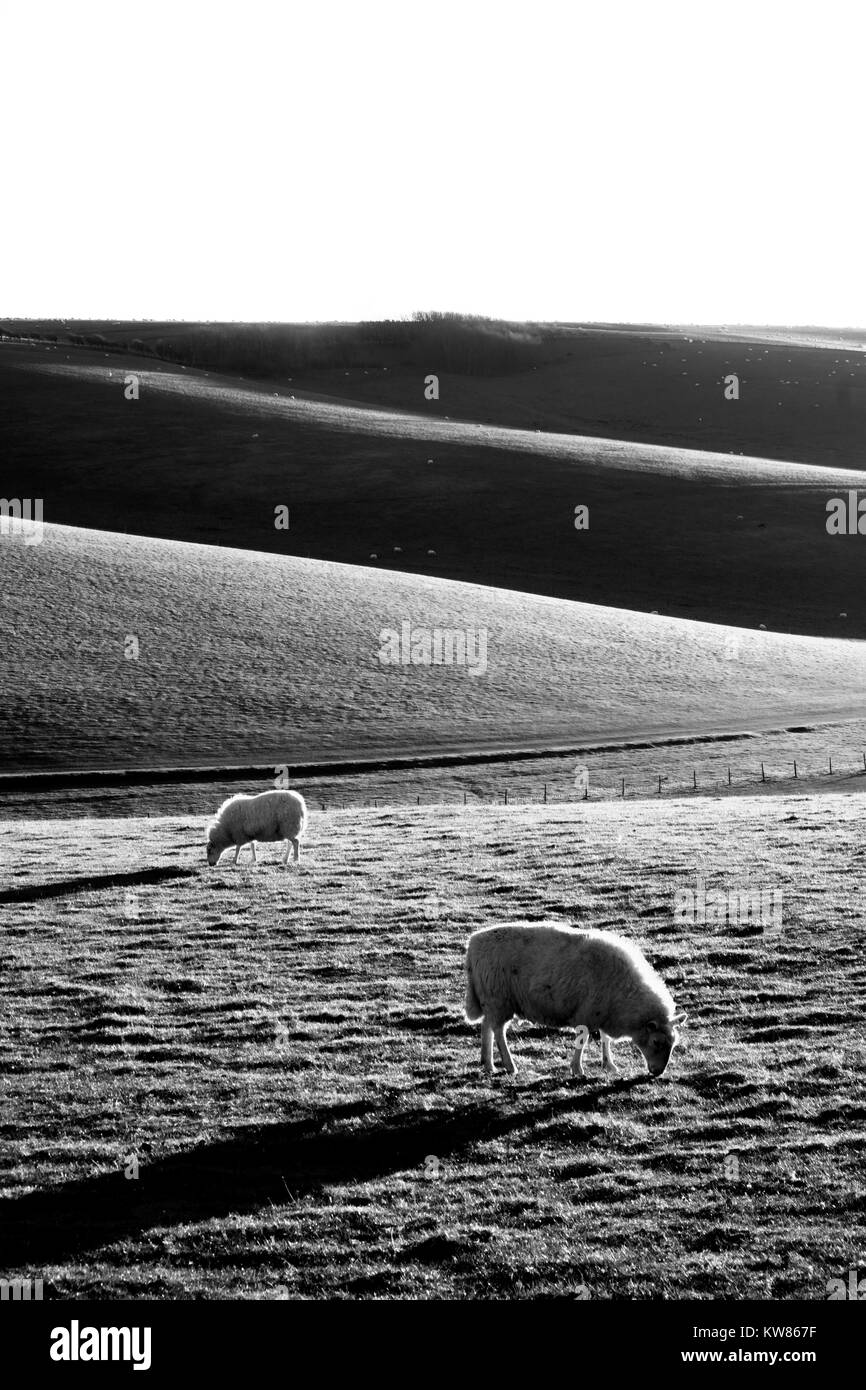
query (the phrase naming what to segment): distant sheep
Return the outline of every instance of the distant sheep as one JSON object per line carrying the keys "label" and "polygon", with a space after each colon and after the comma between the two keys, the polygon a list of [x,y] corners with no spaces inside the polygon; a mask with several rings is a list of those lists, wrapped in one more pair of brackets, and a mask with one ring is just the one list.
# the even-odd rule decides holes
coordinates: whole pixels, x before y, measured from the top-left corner
{"label": "distant sheep", "polygon": [[482,928],[471,935],[467,944],[465,1014],[468,1022],[482,1021],[481,1047],[483,1067],[490,1074],[494,1073],[493,1036],[506,1071],[513,1075],[517,1070],[504,1033],[514,1015],[548,1027],[576,1027],[579,1036],[570,1067],[573,1075],[584,1076],[583,1053],[590,1032],[601,1030],[605,1072],[619,1071],[610,1053],[609,1038],[630,1037],[642,1053],[652,1076],[661,1076],[679,1039],[675,1025],[685,1022],[685,1015],[676,1016],[674,1002],[666,986],[636,945],[617,935],[599,930],[582,930],[560,925],[515,924]]}
{"label": "distant sheep", "polygon": [[214,867],[224,851],[233,845],[237,848],[233,862],[237,863],[242,844],[251,843],[253,861],[257,862],[255,841],[286,841],[284,865],[288,863],[289,847],[293,847],[293,861],[299,861],[299,841],[306,831],[307,810],[303,796],[292,790],[272,790],[257,795],[237,794],[224,802],[207,828],[207,863]]}

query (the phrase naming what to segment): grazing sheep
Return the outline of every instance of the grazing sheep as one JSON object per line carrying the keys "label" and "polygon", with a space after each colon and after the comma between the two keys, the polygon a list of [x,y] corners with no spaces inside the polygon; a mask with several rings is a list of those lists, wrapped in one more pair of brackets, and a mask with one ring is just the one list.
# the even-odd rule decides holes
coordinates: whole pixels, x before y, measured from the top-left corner
{"label": "grazing sheep", "polygon": [[207,828],[207,863],[212,866],[216,865],[222,853],[233,844],[237,847],[233,863],[237,863],[242,844],[251,842],[253,861],[257,862],[255,841],[286,841],[284,865],[288,863],[289,847],[293,847],[293,862],[299,861],[299,841],[306,828],[307,811],[303,796],[292,790],[272,790],[257,795],[237,794],[224,802]]}
{"label": "grazing sheep", "polygon": [[630,1037],[644,1055],[650,1074],[660,1077],[679,1038],[675,1025],[685,1022],[685,1015],[675,1016],[675,1005],[667,987],[636,945],[615,934],[597,930],[580,930],[565,926],[517,923],[480,929],[471,935],[467,944],[465,1015],[468,1022],[482,1021],[481,1050],[484,1069],[492,1075],[494,1035],[507,1073],[517,1073],[504,1033],[514,1014],[541,1025],[578,1028],[577,1046],[571,1062],[572,1075],[584,1076],[582,1056],[590,1031],[601,1030],[604,1068],[608,1072],[618,1071],[611,1055],[609,1038]]}

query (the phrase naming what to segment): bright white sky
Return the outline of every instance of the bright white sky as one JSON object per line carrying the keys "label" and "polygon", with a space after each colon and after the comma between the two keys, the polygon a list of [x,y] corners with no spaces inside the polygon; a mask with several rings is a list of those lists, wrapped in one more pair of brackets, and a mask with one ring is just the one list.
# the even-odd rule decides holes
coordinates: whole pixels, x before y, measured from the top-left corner
{"label": "bright white sky", "polygon": [[379,318],[433,307],[522,319],[866,325],[864,29],[852,0],[730,0],[726,3],[586,0],[313,0],[272,2],[47,0],[7,6],[0,27],[3,72],[0,84],[0,315],[275,320]]}

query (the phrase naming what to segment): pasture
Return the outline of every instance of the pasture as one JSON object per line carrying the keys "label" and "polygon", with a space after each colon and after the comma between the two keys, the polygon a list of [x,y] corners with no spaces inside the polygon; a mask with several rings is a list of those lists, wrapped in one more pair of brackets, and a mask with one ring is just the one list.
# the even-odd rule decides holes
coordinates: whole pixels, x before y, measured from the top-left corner
{"label": "pasture", "polygon": [[[862,796],[825,794],[580,805],[398,807],[313,814],[299,870],[278,866],[276,846],[262,846],[259,867],[205,866],[203,816],[0,820],[0,853],[4,863],[0,1054],[4,1088],[1,1213],[6,1277],[36,1275],[63,1297],[323,1297],[824,1298],[826,1283],[862,1260],[866,969],[859,898],[864,880]],[[462,1020],[464,940],[476,926],[519,919],[549,919],[621,930],[639,941],[691,1019],[664,1079],[649,1082],[637,1052],[625,1041],[613,1048],[624,1074],[614,1085],[601,1078],[599,1045],[589,1044],[586,1082],[567,1076],[572,1035],[515,1025],[516,1080],[481,1077],[478,1032]],[[703,878],[707,889],[780,889],[783,918],[778,930],[750,920],[684,924],[673,917],[673,893]]]}

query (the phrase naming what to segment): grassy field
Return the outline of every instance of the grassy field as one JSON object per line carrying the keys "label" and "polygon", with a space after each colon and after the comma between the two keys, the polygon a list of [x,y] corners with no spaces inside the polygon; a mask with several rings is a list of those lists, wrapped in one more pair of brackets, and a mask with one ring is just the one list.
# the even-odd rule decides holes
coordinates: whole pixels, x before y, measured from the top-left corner
{"label": "grassy field", "polygon": [[[862,1262],[866,981],[859,893],[864,881],[861,796],[799,796],[631,804],[406,809],[314,815],[299,872],[281,869],[267,846],[258,867],[206,869],[201,822],[187,818],[0,821],[7,884],[0,893],[4,916],[0,1057],[6,1092],[2,1130],[3,1276],[44,1277],[49,1289],[68,1297],[496,1297],[824,1299],[826,1282]],[[525,1026],[515,1030],[516,1080],[480,1076],[477,1031],[462,1022],[462,947],[470,929],[496,921],[546,918],[620,929],[641,942],[691,1019],[665,1079],[650,1083],[629,1044],[617,1046],[623,1079],[603,1081],[596,1047],[585,1083],[567,1077],[568,1037]],[[703,877],[707,889],[778,889],[783,901],[780,927],[737,921],[682,925],[672,914],[673,893]]]}
{"label": "grassy field", "polygon": [[[393,362],[277,380],[240,378],[157,363],[153,358],[58,344],[0,343],[0,386],[7,401],[0,427],[5,496],[42,497],[48,521],[403,571],[721,623],[831,636],[866,637],[861,537],[827,536],[826,501],[865,482],[864,355],[854,350],[617,333],[573,334],[558,343],[556,361],[488,378],[446,373],[438,402],[423,400],[424,367]],[[721,382],[728,370],[741,373],[741,399],[726,402]],[[124,400],[123,377],[131,370],[141,375],[140,400]],[[274,530],[274,507],[289,506],[290,530]],[[575,506],[589,507],[589,530],[574,530]]]}
{"label": "grassy field", "polygon": [[[6,719],[0,765],[5,769],[254,763],[278,765],[337,755],[528,747],[712,733],[861,716],[866,673],[864,643],[735,629],[397,572],[47,525],[42,544],[27,546],[20,537],[0,540],[4,569],[0,636],[6,660],[0,670],[0,695]],[[383,629],[400,631],[404,622],[414,627],[485,630],[485,669],[472,672],[466,666],[383,664],[379,657]],[[127,639],[138,641],[138,656],[126,660]]]}

